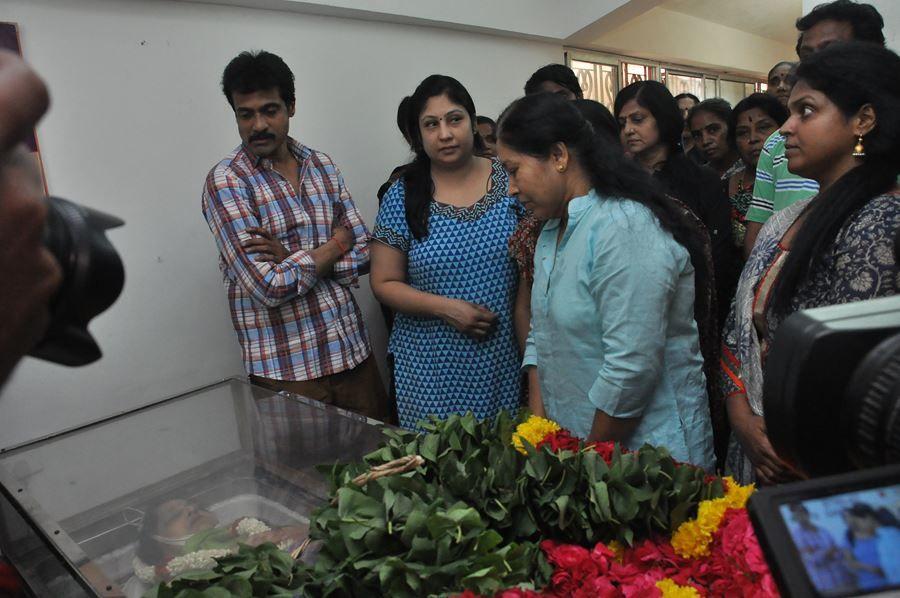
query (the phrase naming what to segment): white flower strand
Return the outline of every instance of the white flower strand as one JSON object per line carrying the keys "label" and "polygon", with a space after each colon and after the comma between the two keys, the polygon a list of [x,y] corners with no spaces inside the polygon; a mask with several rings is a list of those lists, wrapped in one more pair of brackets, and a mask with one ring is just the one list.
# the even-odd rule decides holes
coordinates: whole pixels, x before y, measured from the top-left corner
{"label": "white flower strand", "polygon": [[[227,549],[208,549],[195,551],[184,555],[172,558],[163,568],[165,572],[163,577],[174,577],[187,571],[209,569],[215,566],[215,559],[223,557],[237,552],[237,547]],[[234,529],[239,537],[247,538],[256,534],[272,531],[270,527],[260,520],[252,517],[245,517],[238,522]],[[136,577],[145,583],[150,584],[157,581],[157,567],[147,564],[135,557],[132,563]]]}
{"label": "white flower strand", "polygon": [[271,531],[270,527],[260,520],[252,517],[246,517],[241,520],[235,528],[238,535],[244,537],[248,537],[256,534]]}

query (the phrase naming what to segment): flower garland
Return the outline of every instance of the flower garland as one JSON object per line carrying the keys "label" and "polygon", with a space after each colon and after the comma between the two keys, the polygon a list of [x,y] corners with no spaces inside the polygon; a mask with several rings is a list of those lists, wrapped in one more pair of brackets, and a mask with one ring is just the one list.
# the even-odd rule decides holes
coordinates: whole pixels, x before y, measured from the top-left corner
{"label": "flower garland", "polygon": [[[515,419],[504,413],[482,421],[469,414],[430,422],[418,433],[385,429],[383,444],[360,463],[335,465],[330,476],[334,498],[311,516],[311,537],[322,543],[315,563],[293,562],[288,554],[272,551],[258,558],[249,554],[221,558],[206,588],[226,589],[243,582],[271,584],[268,568],[258,567],[234,573],[236,564],[264,560],[277,570],[281,584],[298,595],[353,594],[410,596],[463,591],[462,597],[689,598],[713,596],[765,598],[779,596],[744,507],[753,490],[673,459],[664,447],[643,446],[631,452],[611,442],[585,443],[552,421],[537,418]],[[415,469],[358,483],[361,474],[409,457],[418,461]],[[199,589],[197,577],[190,574],[167,583],[167,591]],[[193,542],[191,547],[222,548]]]}
{"label": "flower garland", "polygon": [[165,565],[146,565],[138,556],[133,559],[133,566],[136,577],[143,582],[148,584],[157,582],[162,579],[168,579],[188,571],[206,569],[211,569],[216,563],[215,559],[224,557],[233,553],[236,549],[206,549],[171,558]]}
{"label": "flower garland", "polygon": [[721,498],[701,502],[698,508],[698,516],[693,520],[687,521],[680,525],[672,536],[671,543],[677,554],[684,558],[695,558],[708,555],[713,535],[719,528],[728,509],[744,509],[748,499],[755,489],[755,485],[743,486],[738,486],[732,478],[726,476],[726,495]]}
{"label": "flower garland", "polygon": [[[745,506],[755,486],[740,486],[731,478],[724,478],[725,493],[723,497],[699,502],[696,517],[681,524],[669,538],[647,539],[629,548],[617,542],[598,543],[590,550],[582,546],[545,540],[539,545],[554,569],[549,586],[540,591],[523,588],[511,588],[494,594],[498,598],[573,597],[629,597],[698,598],[702,596],[740,596],[758,598],[778,597],[778,592],[751,525]],[[582,444],[566,430],[532,417],[520,424],[513,436],[515,443],[520,436],[537,448],[547,446],[554,450],[576,450],[593,449],[609,463],[615,446],[611,443]],[[467,591],[462,597],[473,598],[477,595]],[[542,430],[547,432],[541,439],[536,436]]]}
{"label": "flower garland", "polygon": [[[196,550],[183,555],[173,557],[163,564],[155,565],[146,564],[138,557],[134,557],[132,564],[136,577],[141,581],[147,584],[157,583],[163,580],[167,580],[186,572],[214,568],[217,559],[236,553],[237,545],[229,548],[216,548]],[[252,517],[244,517],[232,526],[236,541],[261,533],[271,531],[270,527],[260,520]],[[286,549],[290,543],[290,540],[279,542],[279,548]]]}

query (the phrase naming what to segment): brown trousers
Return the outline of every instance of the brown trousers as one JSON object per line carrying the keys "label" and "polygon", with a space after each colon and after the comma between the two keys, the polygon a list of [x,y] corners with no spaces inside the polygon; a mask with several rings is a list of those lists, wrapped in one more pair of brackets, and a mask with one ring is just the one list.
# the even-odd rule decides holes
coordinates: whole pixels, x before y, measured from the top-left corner
{"label": "brown trousers", "polygon": [[390,423],[392,411],[374,357],[371,355],[360,364],[352,369],[310,380],[298,381],[277,380],[251,375],[250,380],[256,385],[275,391],[286,391],[328,404],[362,414],[373,419]]}

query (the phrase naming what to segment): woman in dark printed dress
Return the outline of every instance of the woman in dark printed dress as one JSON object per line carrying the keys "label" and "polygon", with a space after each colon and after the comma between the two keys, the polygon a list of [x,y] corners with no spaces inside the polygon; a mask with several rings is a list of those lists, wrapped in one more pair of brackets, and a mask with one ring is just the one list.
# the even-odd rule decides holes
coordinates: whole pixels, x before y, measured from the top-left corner
{"label": "woman in dark printed dress", "polygon": [[764,362],[783,319],[799,310],[895,295],[900,287],[900,277],[893,253],[894,242],[900,228],[900,189],[897,182],[900,161],[900,56],[875,44],[850,42],[832,45],[802,61],[789,101],[790,117],[780,129],[786,140],[786,155],[790,171],[820,183],[820,194],[776,213],[764,226],[742,273],[733,308],[727,323],[723,346],[722,376],[733,435],[728,458],[728,468],[742,484],[756,480],[766,485],[794,479],[797,473],[774,452],[765,432],[762,396]]}
{"label": "woman in dark printed dress", "polygon": [[732,144],[736,149],[744,166],[742,170],[734,173],[726,179],[727,192],[731,205],[732,239],[738,249],[743,248],[746,229],[745,218],[751,199],[756,176],[756,165],[766,139],[787,120],[788,110],[773,96],[761,93],[755,93],[741,100],[732,111],[728,131]]}
{"label": "woman in dark printed dress", "polygon": [[371,285],[375,296],[397,314],[388,346],[393,359],[398,412],[401,426],[410,430],[432,415],[443,417],[471,412],[479,418],[493,417],[502,409],[516,411],[520,400],[519,361],[513,330],[512,309],[516,285],[516,268],[507,251],[507,242],[524,211],[518,201],[508,195],[508,176],[500,163],[475,155],[483,149],[475,128],[475,105],[465,88],[452,77],[432,75],[419,84],[408,105],[408,131],[416,157],[384,196],[377,217],[371,253]]}

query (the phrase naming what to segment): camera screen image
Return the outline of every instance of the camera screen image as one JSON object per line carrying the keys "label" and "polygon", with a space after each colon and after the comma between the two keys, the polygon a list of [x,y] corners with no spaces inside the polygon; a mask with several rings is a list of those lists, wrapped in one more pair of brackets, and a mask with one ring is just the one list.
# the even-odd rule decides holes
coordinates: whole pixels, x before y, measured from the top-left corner
{"label": "camera screen image", "polygon": [[900,483],[888,486],[801,500],[780,505],[779,510],[810,582],[822,596],[845,596],[900,589]]}

